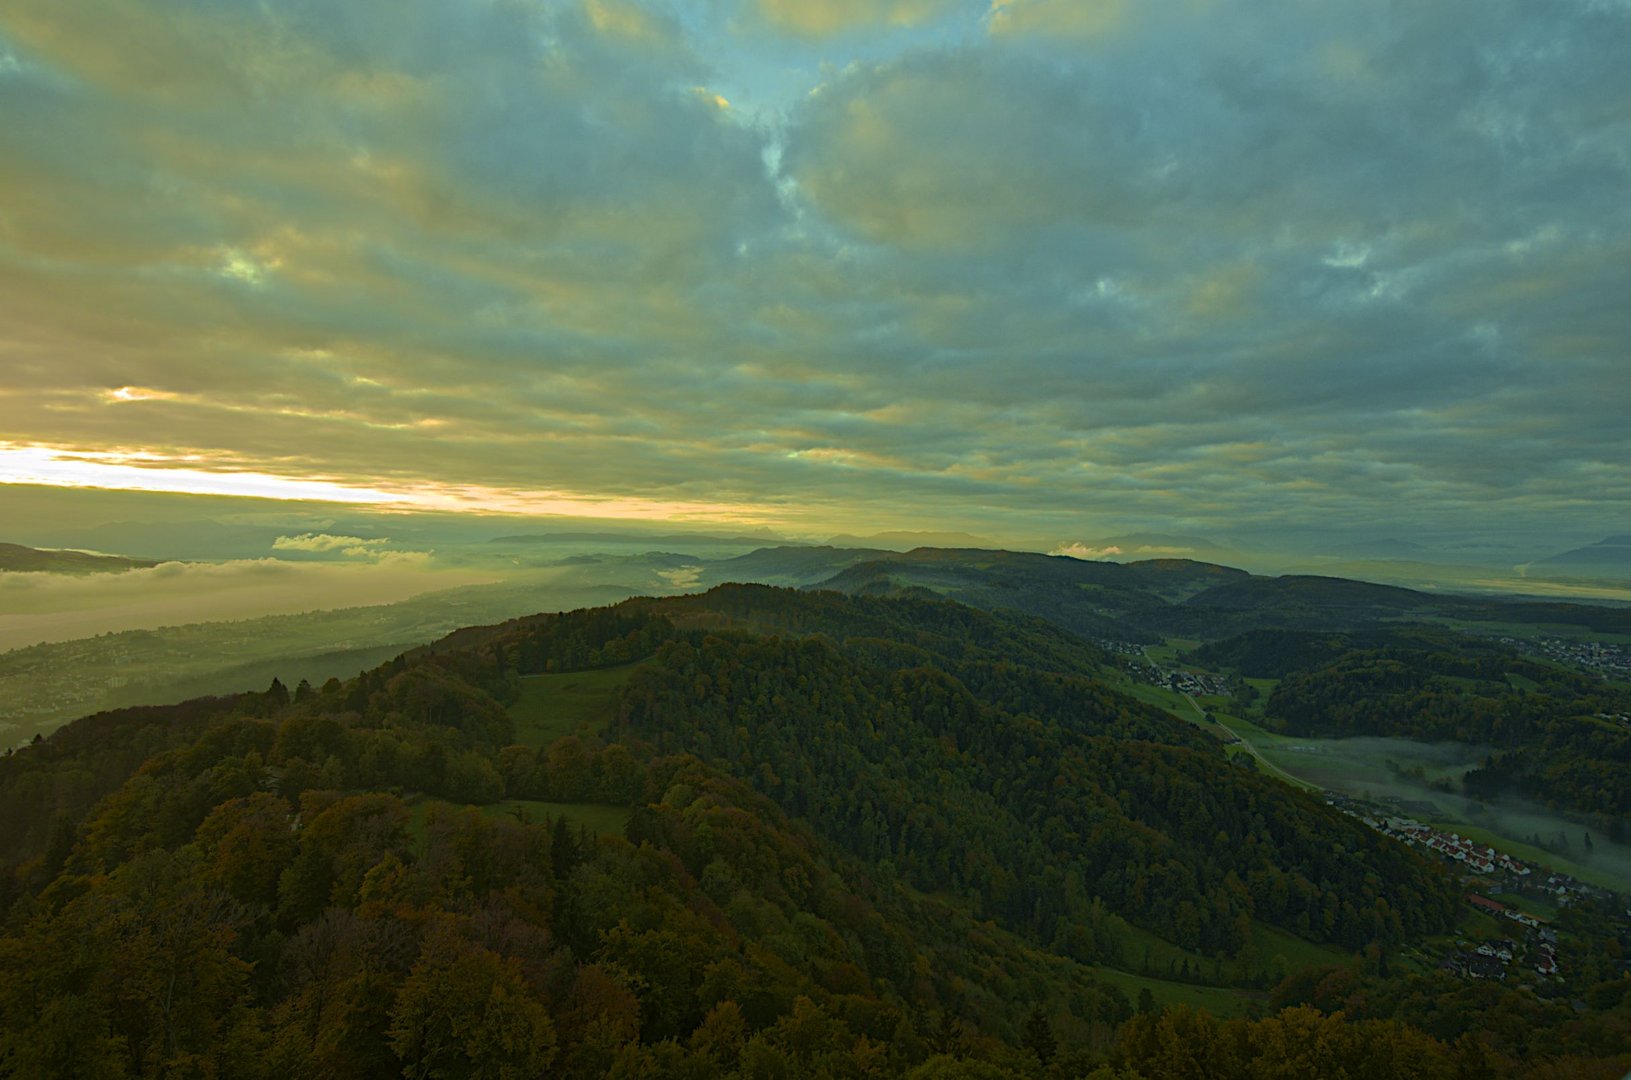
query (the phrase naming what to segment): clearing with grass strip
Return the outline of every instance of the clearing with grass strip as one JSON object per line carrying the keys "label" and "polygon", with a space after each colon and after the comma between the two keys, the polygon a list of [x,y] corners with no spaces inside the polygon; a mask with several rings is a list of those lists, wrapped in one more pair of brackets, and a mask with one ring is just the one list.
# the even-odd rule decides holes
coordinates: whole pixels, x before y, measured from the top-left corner
{"label": "clearing with grass strip", "polygon": [[564,735],[602,730],[612,718],[618,693],[640,664],[627,665],[588,671],[522,677],[520,695],[508,711],[515,725],[516,742],[540,749]]}

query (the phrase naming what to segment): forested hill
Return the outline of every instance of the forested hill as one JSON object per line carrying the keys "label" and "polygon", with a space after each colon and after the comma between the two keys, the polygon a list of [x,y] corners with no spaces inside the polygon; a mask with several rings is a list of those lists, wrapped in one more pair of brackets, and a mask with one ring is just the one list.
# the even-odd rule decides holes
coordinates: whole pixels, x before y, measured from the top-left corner
{"label": "forested hill", "polygon": [[1347,579],[1306,575],[1262,576],[1219,565],[1182,559],[1161,559],[1123,563],[1083,560],[1061,555],[974,549],[919,548],[904,553],[816,547],[766,549],[705,565],[701,575],[704,583],[750,580],[879,596],[928,593],[989,610],[1017,611],[1039,616],[1082,636],[1151,644],[1171,635],[1210,641],[1258,630],[1338,631],[1364,629],[1396,623],[1447,618],[1494,625],[1505,623],[1571,625],[1602,633],[1631,633],[1631,607],[1431,593]]}
{"label": "forested hill", "polygon": [[[463,631],[353,679],[86,718],[0,764],[0,1016],[30,1019],[0,1028],[0,1076],[1083,1076],[1271,1076],[1300,1061],[1319,1075],[1452,1075],[1565,1063],[1573,1075],[1606,1075],[1631,1034],[1625,994],[1594,990],[1590,1009],[1508,994],[1444,1009],[1460,990],[1398,969],[1411,943],[1452,928],[1457,891],[1437,867],[1311,798],[1228,761],[1210,736],[1094,681],[1103,655],[1049,623],[937,601],[729,585],[699,596],[647,600]],[[1210,1000],[1237,1014],[1313,1002],[1267,1018],[1220,1021],[1160,1005]]]}
{"label": "forested hill", "polygon": [[110,555],[98,555],[72,550],[43,550],[10,543],[0,543],[0,572],[41,572],[75,574],[114,572],[156,566],[155,562]]}

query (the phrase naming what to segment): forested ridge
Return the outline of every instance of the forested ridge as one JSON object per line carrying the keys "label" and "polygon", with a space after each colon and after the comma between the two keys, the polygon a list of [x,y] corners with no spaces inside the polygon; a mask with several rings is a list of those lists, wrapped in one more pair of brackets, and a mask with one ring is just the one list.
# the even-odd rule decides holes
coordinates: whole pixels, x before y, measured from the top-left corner
{"label": "forested ridge", "polygon": [[[1584,1018],[1566,1002],[1528,1001],[1504,986],[1466,1009],[1427,1011],[1435,976],[1389,972],[1389,956],[1455,919],[1455,891],[1440,870],[1310,798],[1229,762],[1208,735],[1094,681],[1103,654],[1049,623],[939,602],[726,586],[701,596],[642,602],[467,630],[348,681],[90,717],[0,762],[0,1016],[0,1076],[998,1076],[1619,1075],[1631,1033],[1631,1001],[1607,970]],[[1137,971],[1129,939],[1181,950],[1186,977],[1239,987],[1254,1017],[1220,1021],[1130,993],[1093,963]],[[527,696],[573,671],[615,672],[618,687],[600,721],[545,735],[517,721]],[[1353,959],[1304,976],[1257,950],[1265,926]],[[594,802],[627,808],[621,836],[572,824],[570,808]],[[1548,1030],[1519,1037],[1485,1020],[1519,1013]]]}

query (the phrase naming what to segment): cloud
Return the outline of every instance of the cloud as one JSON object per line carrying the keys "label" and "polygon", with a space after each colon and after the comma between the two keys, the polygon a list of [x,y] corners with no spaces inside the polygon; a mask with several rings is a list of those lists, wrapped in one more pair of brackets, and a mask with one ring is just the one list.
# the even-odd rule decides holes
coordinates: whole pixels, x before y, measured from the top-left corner
{"label": "cloud", "polygon": [[389,538],[366,538],[326,534],[309,533],[293,536],[278,536],[272,544],[274,550],[322,553],[340,551],[346,554],[369,554],[390,543]]}
{"label": "cloud", "polygon": [[370,563],[297,563],[272,558],[211,563],[170,562],[115,574],[76,576],[42,573],[0,573],[0,650],[137,628],[395,602],[428,591],[472,584],[489,579],[483,573],[429,569],[421,552],[389,553]]}
{"label": "cloud", "polygon": [[1091,547],[1078,542],[1073,542],[1056,548],[1048,553],[1055,556],[1064,556],[1084,560],[1100,560],[1119,555],[1123,553],[1119,546],[1111,545],[1100,547]]}
{"label": "cloud", "polygon": [[272,543],[273,550],[278,551],[318,554],[336,554],[351,559],[368,561],[374,565],[404,568],[428,566],[434,560],[434,551],[392,549],[388,546],[393,542],[388,538],[368,538],[320,533],[307,534],[278,536]]}
{"label": "cloud", "polygon": [[685,566],[664,570],[656,570],[656,576],[664,580],[670,587],[681,590],[693,588],[698,585],[704,566]]}
{"label": "cloud", "polygon": [[951,0],[755,0],[759,16],[775,28],[804,37],[825,38],[864,29],[915,26],[940,16],[951,6]]}
{"label": "cloud", "polygon": [[21,481],[246,492],[444,508],[725,520],[820,532],[943,527],[1046,537],[1130,531],[1389,522],[1593,528],[1631,503],[1631,443],[1618,403],[1631,397],[1631,306],[1628,21],[1623,5],[1435,2],[1392,15],[1284,0],[848,4],[390,3],[297,6],[162,0],[117,11],[82,0],[16,0],[0,16],[0,295],[9,326],[0,350],[0,477]]}
{"label": "cloud", "polygon": [[1131,4],[1126,0],[993,0],[989,20],[990,31],[994,34],[1029,34],[1060,35],[1082,38],[1097,38],[1114,32],[1124,26],[1130,14]]}

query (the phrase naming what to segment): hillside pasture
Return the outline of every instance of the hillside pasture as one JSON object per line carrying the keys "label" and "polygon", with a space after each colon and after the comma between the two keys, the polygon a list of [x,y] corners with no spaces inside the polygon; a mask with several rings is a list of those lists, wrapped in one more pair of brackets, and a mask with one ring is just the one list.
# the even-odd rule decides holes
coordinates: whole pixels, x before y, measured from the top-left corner
{"label": "hillside pasture", "polygon": [[515,725],[515,737],[518,743],[540,748],[565,735],[601,731],[613,717],[617,694],[640,664],[628,664],[615,667],[587,671],[526,676],[522,678],[519,697],[508,711]]}

